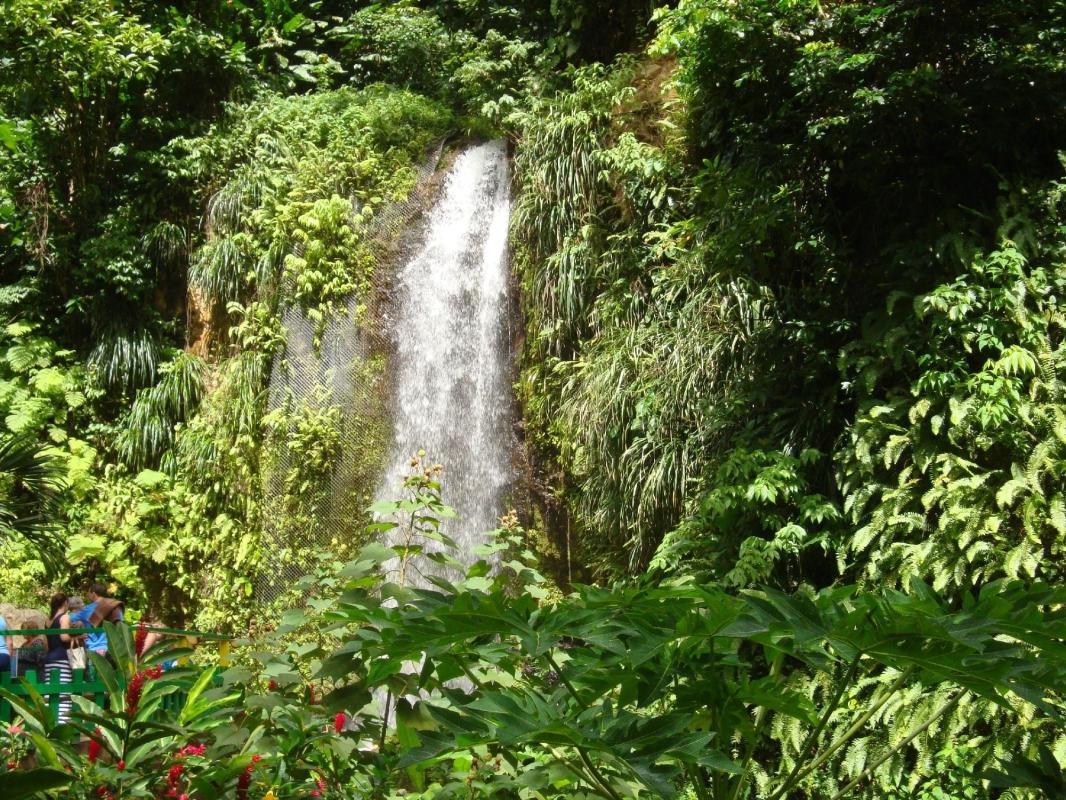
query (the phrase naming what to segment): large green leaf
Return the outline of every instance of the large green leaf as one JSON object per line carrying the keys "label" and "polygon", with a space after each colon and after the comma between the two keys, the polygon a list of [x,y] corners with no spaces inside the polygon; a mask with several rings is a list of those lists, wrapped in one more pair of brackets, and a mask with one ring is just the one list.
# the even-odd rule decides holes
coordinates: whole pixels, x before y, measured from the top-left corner
{"label": "large green leaf", "polygon": [[24,771],[16,771],[0,773],[0,795],[7,800],[17,800],[62,787],[72,782],[73,776],[61,770],[52,768],[37,768]]}

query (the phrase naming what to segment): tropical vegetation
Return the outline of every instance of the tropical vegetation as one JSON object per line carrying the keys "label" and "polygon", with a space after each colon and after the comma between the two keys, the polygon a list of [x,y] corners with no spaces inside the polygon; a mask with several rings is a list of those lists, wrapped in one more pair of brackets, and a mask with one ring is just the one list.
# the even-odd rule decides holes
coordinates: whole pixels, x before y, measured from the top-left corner
{"label": "tropical vegetation", "polygon": [[[42,697],[5,696],[21,719],[0,735],[4,797],[625,797],[946,799],[1066,797],[1064,569],[1066,554],[1066,321],[1058,304],[1066,285],[1066,3],[766,0],[647,2],[443,0],[120,3],[113,0],[5,0],[0,18],[0,600],[24,606],[101,579],[148,618],[237,636],[235,664],[166,644],[145,651],[128,627],[109,628],[114,661],[94,663],[109,697],[79,699],[70,723],[57,724]],[[524,471],[499,530],[473,565],[448,550],[447,500],[424,453],[396,503],[374,503],[390,429],[383,303],[395,268],[396,237],[440,169],[466,141],[507,138],[515,192],[509,244],[522,312],[516,381]],[[366,338],[345,365],[358,402],[342,409],[323,374],[297,394],[285,376],[303,375],[285,335],[302,325],[308,352],[329,351],[339,319]],[[417,589],[404,572],[440,547],[441,577]],[[333,488],[343,439],[360,443],[345,469],[343,498]]]}

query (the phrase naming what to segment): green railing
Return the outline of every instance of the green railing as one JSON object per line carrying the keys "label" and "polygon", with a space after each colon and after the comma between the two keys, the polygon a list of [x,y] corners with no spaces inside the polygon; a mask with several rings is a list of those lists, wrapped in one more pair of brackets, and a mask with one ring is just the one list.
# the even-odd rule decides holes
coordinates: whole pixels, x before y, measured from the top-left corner
{"label": "green railing", "polygon": [[[70,683],[61,683],[59,670],[49,670],[46,665],[39,670],[46,674],[38,676],[39,669],[28,669],[23,677],[15,677],[7,671],[0,672],[0,688],[18,697],[29,696],[33,690],[47,699],[54,719],[58,719],[58,713],[61,695],[84,696],[99,702],[106,695],[107,689],[103,681],[96,676],[91,666],[83,669],[72,669]],[[229,644],[234,638],[227,635],[158,627],[147,627],[150,632],[221,643],[220,662],[225,663]],[[29,636],[65,634],[80,635],[105,632],[104,628],[78,628],[74,629],[21,629],[4,631],[0,635]],[[166,695],[163,699],[161,709],[175,715],[186,703],[186,693],[176,692]],[[9,702],[0,696],[0,722],[12,723],[13,710]]]}
{"label": "green railing", "polygon": [[[98,695],[102,698],[106,690],[104,683],[93,675],[91,668],[71,670],[72,677],[70,683],[60,683],[58,670],[48,671],[44,679],[39,679],[36,670],[29,670],[23,678],[16,678],[7,672],[0,673],[0,688],[18,697],[30,696],[30,687],[47,699],[53,716],[53,720],[57,720],[61,695],[76,695],[88,697],[97,702]],[[0,696],[0,722],[9,723],[13,721],[13,709],[7,700]]]}

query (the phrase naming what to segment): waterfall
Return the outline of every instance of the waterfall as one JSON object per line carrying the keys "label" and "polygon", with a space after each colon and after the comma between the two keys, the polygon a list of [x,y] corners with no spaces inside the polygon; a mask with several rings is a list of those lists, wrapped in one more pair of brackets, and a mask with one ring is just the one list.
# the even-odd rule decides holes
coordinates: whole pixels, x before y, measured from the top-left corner
{"label": "waterfall", "polygon": [[510,295],[507,244],[510,204],[508,167],[505,142],[495,141],[468,147],[459,154],[445,178],[442,190],[407,258],[398,271],[389,328],[394,347],[392,400],[393,436],[377,498],[394,499],[404,478],[410,473],[410,458],[422,449],[430,461],[443,464],[442,495],[445,503],[455,508],[459,518],[448,521],[445,532],[458,544],[458,558],[469,564],[486,531],[495,529],[504,494],[514,478],[510,447],[513,408],[510,381]]}

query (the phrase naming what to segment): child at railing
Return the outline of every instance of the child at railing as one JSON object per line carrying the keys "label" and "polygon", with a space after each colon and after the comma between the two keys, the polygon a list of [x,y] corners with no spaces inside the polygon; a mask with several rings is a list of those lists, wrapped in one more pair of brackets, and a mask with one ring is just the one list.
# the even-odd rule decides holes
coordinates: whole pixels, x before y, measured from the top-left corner
{"label": "child at railing", "polygon": [[[86,628],[86,624],[81,618],[81,614],[86,608],[85,604],[81,597],[76,595],[70,595],[67,601],[67,610],[63,620],[63,627],[69,629]],[[81,635],[74,635],[69,642],[68,661],[72,670],[83,669],[88,666],[85,645],[87,636]]]}

